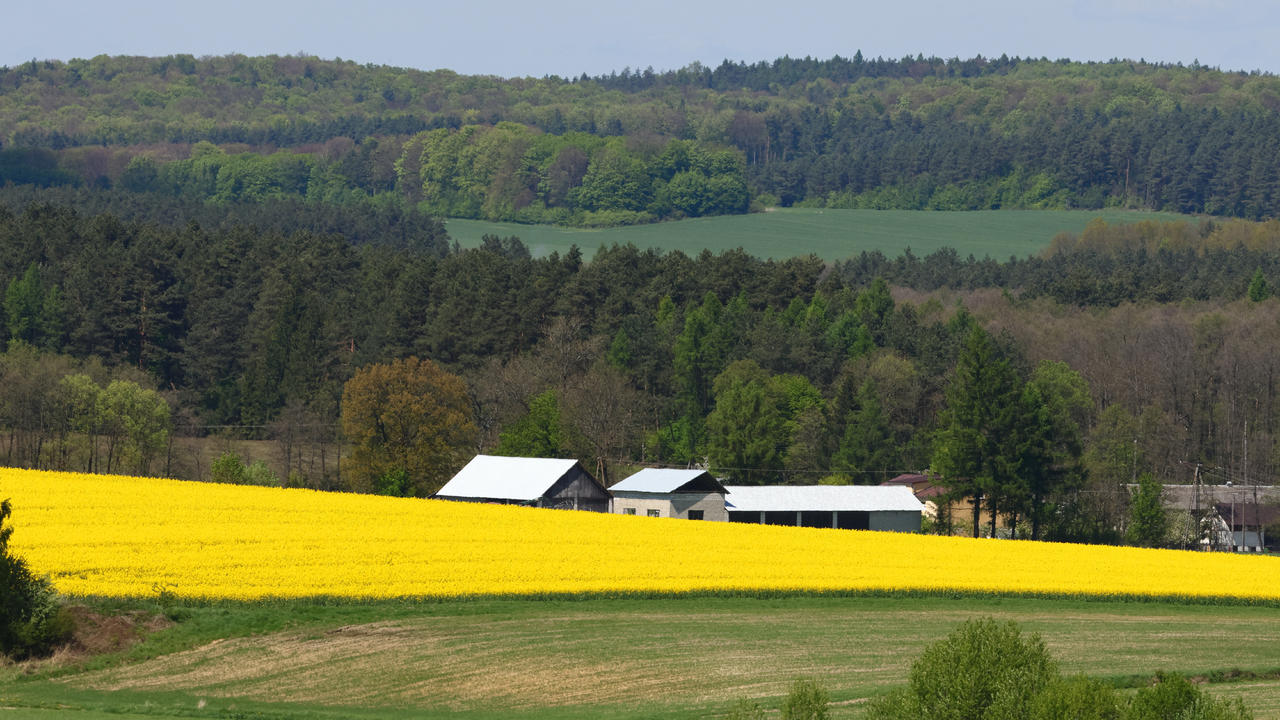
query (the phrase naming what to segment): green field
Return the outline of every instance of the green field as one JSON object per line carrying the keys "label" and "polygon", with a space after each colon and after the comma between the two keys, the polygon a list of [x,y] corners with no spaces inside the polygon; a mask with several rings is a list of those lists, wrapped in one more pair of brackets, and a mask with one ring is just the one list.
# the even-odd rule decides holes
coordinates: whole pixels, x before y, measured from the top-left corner
{"label": "green field", "polygon": [[[1273,675],[1280,666],[1280,613],[1275,608],[1037,599],[961,598],[794,597],[547,600],[496,600],[431,603],[228,605],[179,609],[181,622],[121,656],[100,657],[80,665],[0,668],[0,717],[148,718],[197,717],[276,718],[408,718],[450,713],[465,718],[690,718],[723,715],[740,698],[776,709],[794,678],[814,678],[831,692],[834,718],[860,718],[867,700],[903,683],[909,665],[924,647],[967,619],[989,615],[1041,634],[1065,674],[1085,673],[1132,686],[1138,677],[1165,670],[1196,676],[1235,669]],[[1280,680],[1253,680],[1209,685],[1212,694],[1243,698],[1260,718],[1280,718]]]}
{"label": "green field", "polygon": [[955,247],[962,256],[989,257],[1003,261],[1012,256],[1024,257],[1038,253],[1060,232],[1079,232],[1097,216],[1112,224],[1154,220],[1195,219],[1175,214],[1111,210],[1089,211],[999,211],[950,212],[798,209],[790,208],[748,215],[711,217],[647,225],[592,230],[551,226],[450,219],[446,224],[449,235],[464,247],[478,247],[483,235],[519,236],[536,258],[556,251],[563,254],[575,243],[589,259],[600,246],[633,244],[642,249],[680,250],[693,256],[705,248],[714,252],[739,248],[756,257],[782,259],[811,253],[829,261],[844,259],[864,251],[878,250],[893,258],[909,248],[916,255],[926,255],[942,247]]}

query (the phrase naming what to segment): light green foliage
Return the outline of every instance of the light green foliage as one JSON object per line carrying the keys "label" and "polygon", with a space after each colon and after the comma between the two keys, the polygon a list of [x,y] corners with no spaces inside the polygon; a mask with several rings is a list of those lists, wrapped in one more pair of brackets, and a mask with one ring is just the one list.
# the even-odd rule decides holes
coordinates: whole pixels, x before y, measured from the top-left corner
{"label": "light green foliage", "polygon": [[1127,532],[1127,539],[1132,544],[1147,547],[1160,547],[1167,536],[1169,524],[1168,515],[1162,502],[1163,486],[1149,473],[1145,473],[1139,477],[1137,490],[1134,494],[1130,509],[1130,521]]}
{"label": "light green foliage", "polygon": [[781,707],[781,720],[826,720],[829,716],[829,696],[826,690],[815,681],[811,679],[798,679],[792,685],[788,694]]}
{"label": "light green foliage", "polygon": [[500,434],[498,447],[494,451],[496,455],[553,458],[566,457],[569,452],[569,433],[562,421],[558,395],[555,390],[547,390],[532,398],[526,415],[513,423]]}
{"label": "light green foliage", "polygon": [[32,262],[20,277],[14,279],[8,284],[3,301],[5,316],[10,339],[25,342],[33,346],[45,349],[56,349],[61,342],[63,335],[64,313],[61,293],[57,285],[46,288],[42,280],[40,269]]}
{"label": "light green foliage", "polygon": [[1020,720],[1032,699],[1057,677],[1056,666],[1038,635],[1024,636],[1014,623],[1003,623],[988,618],[965,622],[943,639],[932,645],[912,664],[908,688],[873,703],[867,716],[876,720],[996,720]]}
{"label": "light green foliage", "polygon": [[169,436],[171,410],[166,400],[155,391],[143,388],[131,381],[114,380],[103,390],[102,401],[105,411],[104,433],[109,439],[108,462],[108,473],[117,459],[129,461],[144,474],[148,473],[152,462],[165,447]]}
{"label": "light green foliage", "polygon": [[1248,298],[1254,302],[1260,302],[1271,296],[1271,290],[1260,268],[1256,270],[1248,287],[1247,294]]}
{"label": "light green foliage", "polygon": [[228,450],[214,460],[210,467],[210,478],[212,482],[238,485],[246,483],[246,468],[242,459],[238,454]]}
{"label": "light green foliage", "polygon": [[1031,701],[1026,714],[1027,720],[1121,720],[1124,716],[1125,706],[1114,688],[1096,679],[1082,676],[1053,681]]}
{"label": "light green foliage", "polygon": [[1159,674],[1156,685],[1140,689],[1131,702],[1124,720],[1250,720],[1252,715],[1237,698],[1233,701],[1217,700],[1206,694],[1179,675]]}

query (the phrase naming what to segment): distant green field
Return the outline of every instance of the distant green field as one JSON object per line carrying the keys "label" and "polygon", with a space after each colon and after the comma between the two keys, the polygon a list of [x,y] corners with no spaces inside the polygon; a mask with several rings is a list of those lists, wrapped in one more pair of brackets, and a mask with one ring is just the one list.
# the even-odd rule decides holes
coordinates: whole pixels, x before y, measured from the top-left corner
{"label": "distant green field", "polygon": [[704,249],[717,252],[741,247],[752,256],[777,259],[813,254],[829,261],[847,258],[874,249],[895,258],[908,249],[917,255],[926,255],[944,247],[954,247],[962,256],[989,257],[1000,260],[1037,254],[1060,232],[1080,232],[1092,219],[1100,217],[1112,225],[1149,220],[1196,220],[1192,216],[1114,210],[1092,211],[990,211],[956,212],[790,209],[748,215],[702,218],[649,225],[592,230],[540,225],[525,225],[456,219],[446,221],[449,234],[464,247],[477,247],[483,235],[518,236],[536,257],[568,251],[575,243],[589,259],[600,246],[633,244],[637,247],[682,251],[693,256]]}
{"label": "distant green field", "polygon": [[1040,634],[1066,674],[1084,673],[1118,681],[1167,670],[1193,675],[1238,669],[1267,674],[1265,679],[1209,685],[1211,694],[1244,698],[1260,720],[1280,718],[1280,683],[1273,679],[1280,640],[1280,616],[1273,607],[1224,606],[1016,598],[798,597],[769,598],[688,598],[541,600],[485,600],[441,603],[253,604],[182,608],[183,621],[121,657],[103,657],[84,666],[43,671],[0,666],[0,719],[73,717],[77,719],[211,717],[267,720],[413,718],[447,714],[467,720],[510,718],[585,720],[689,719],[723,716],[737,700],[750,699],[775,712],[794,678],[814,678],[831,692],[833,720],[858,720],[869,700],[905,683],[910,664],[925,647],[967,619],[991,616]]}

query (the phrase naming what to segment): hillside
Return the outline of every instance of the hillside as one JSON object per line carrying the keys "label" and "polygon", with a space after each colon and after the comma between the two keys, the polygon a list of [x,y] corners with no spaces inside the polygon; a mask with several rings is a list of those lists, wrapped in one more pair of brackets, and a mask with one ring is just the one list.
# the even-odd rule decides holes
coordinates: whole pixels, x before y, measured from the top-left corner
{"label": "hillside", "polygon": [[114,57],[29,63],[0,71],[0,181],[49,185],[76,183],[228,201],[289,194],[329,202],[353,202],[384,195],[451,217],[596,226],[743,212],[749,203],[883,209],[1135,208],[1260,219],[1280,215],[1280,115],[1280,77],[1134,62],[1085,63],[1024,59],[870,59],[792,59],[594,77],[505,79],[372,66],[307,57]]}

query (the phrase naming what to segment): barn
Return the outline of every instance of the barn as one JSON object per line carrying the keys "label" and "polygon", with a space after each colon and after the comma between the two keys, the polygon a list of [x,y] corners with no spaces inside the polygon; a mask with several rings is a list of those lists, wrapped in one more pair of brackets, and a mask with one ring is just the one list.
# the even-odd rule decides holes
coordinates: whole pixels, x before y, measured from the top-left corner
{"label": "barn", "polygon": [[730,522],[738,522],[828,528],[916,532],[920,531],[923,506],[908,486],[852,486],[819,485],[815,486],[725,486],[729,494],[726,503]]}
{"label": "barn", "polygon": [[433,496],[440,499],[459,501],[525,505],[537,507],[609,512],[611,497],[609,491],[575,459],[530,458],[477,455]]}
{"label": "barn", "polygon": [[613,513],[727,522],[728,516],[725,504],[726,488],[706,470],[651,469],[639,471],[609,488],[614,497]]}

